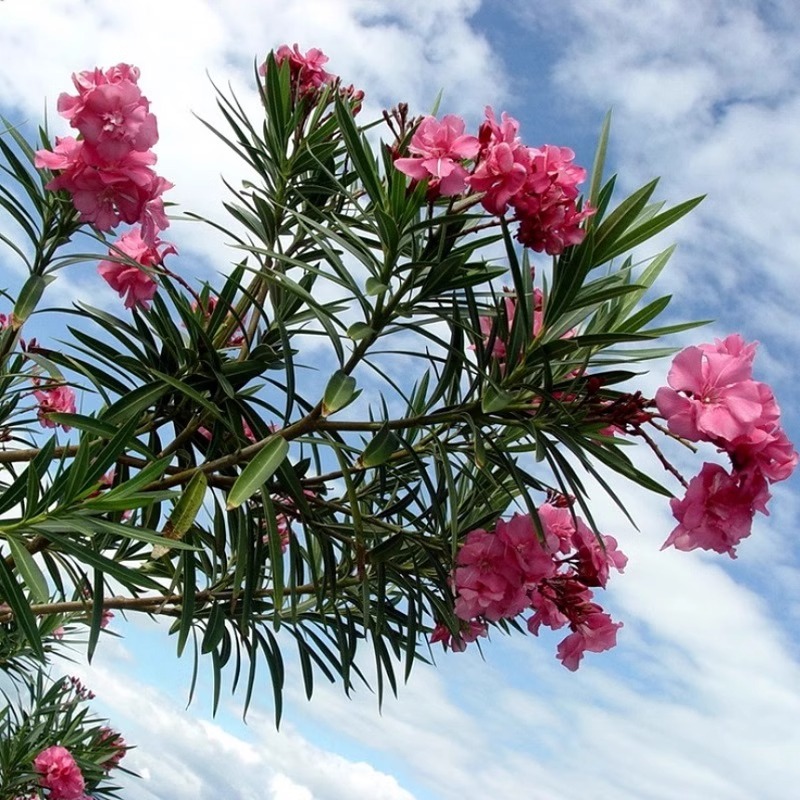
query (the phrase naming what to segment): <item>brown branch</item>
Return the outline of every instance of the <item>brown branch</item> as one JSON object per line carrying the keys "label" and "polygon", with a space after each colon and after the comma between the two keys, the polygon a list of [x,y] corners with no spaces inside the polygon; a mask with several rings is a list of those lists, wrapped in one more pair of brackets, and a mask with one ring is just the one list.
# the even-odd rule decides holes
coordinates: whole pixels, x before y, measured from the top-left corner
{"label": "brown branch", "polygon": [[[102,608],[110,610],[129,610],[155,614],[163,613],[166,606],[179,607],[183,603],[185,595],[181,594],[138,597],[134,598],[118,596],[103,599]],[[93,610],[94,601],[90,599],[32,604],[28,607],[35,616],[43,616],[51,614],[83,612],[89,614]],[[202,590],[195,593],[194,597],[195,603],[206,603],[214,601],[232,601],[242,593],[231,590],[216,591],[212,590]],[[315,584],[304,584],[293,588],[285,586],[284,593],[301,595],[316,593]],[[13,611],[7,606],[0,606],[0,623],[9,622],[14,616]],[[255,598],[272,597],[274,590],[266,588],[253,593]],[[339,587],[347,584],[340,582]]]}

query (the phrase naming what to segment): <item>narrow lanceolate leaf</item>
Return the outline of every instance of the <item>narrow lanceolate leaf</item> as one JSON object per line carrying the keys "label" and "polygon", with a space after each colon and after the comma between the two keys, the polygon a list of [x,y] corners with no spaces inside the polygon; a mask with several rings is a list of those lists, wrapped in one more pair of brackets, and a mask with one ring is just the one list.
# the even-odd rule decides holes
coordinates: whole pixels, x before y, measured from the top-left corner
{"label": "narrow lanceolate leaf", "polygon": [[354,341],[358,341],[373,336],[375,332],[369,325],[363,322],[355,322],[347,329],[347,337]]}
{"label": "narrow lanceolate leaf", "polygon": [[605,115],[593,164],[591,181],[589,191],[589,203],[597,209],[606,157],[611,118],[611,113],[610,111]]}
{"label": "narrow lanceolate leaf", "polygon": [[481,399],[481,407],[483,412],[488,414],[498,412],[504,409],[513,402],[513,397],[503,390],[490,385],[488,386]]}
{"label": "narrow lanceolate leaf", "polygon": [[357,466],[368,468],[378,466],[386,462],[391,456],[400,446],[399,440],[392,431],[384,427],[375,436],[368,444],[357,463]]}
{"label": "narrow lanceolate leaf", "polygon": [[384,294],[390,287],[386,284],[371,276],[366,279],[365,289],[368,296],[375,296]]}
{"label": "narrow lanceolate leaf", "polygon": [[356,390],[356,379],[337,369],[331,377],[324,392],[322,408],[322,413],[325,418],[348,405],[359,396],[361,390]]}
{"label": "narrow lanceolate leaf", "polygon": [[[175,541],[181,541],[193,523],[201,507],[206,494],[208,483],[205,473],[196,472],[178,501],[165,525],[162,533],[165,538]],[[169,552],[168,546],[158,544],[154,546],[151,555],[151,559],[157,559]]]}
{"label": "narrow lanceolate leaf", "polygon": [[46,581],[43,574],[23,542],[10,534],[7,538],[16,569],[31,594],[32,599],[39,603],[47,603],[49,596]]}
{"label": "narrow lanceolate leaf", "polygon": [[115,402],[102,413],[101,418],[102,422],[118,424],[133,418],[138,419],[140,414],[158,400],[170,387],[164,383],[151,383],[135,389]]}
{"label": "narrow lanceolate leaf", "polygon": [[257,492],[262,485],[273,475],[287,455],[289,448],[288,442],[279,435],[271,438],[251,461],[244,468],[231,489],[227,501],[227,509],[231,510],[239,506]]}
{"label": "narrow lanceolate leaf", "polygon": [[25,282],[15,305],[12,320],[15,320],[14,324],[20,325],[27,320],[36,307],[41,297],[46,286],[51,280],[40,275],[31,275]]}
{"label": "narrow lanceolate leaf", "polygon": [[40,659],[44,660],[44,652],[38,627],[28,601],[14,574],[5,562],[5,558],[0,553],[0,594],[5,602],[9,607],[33,651]]}

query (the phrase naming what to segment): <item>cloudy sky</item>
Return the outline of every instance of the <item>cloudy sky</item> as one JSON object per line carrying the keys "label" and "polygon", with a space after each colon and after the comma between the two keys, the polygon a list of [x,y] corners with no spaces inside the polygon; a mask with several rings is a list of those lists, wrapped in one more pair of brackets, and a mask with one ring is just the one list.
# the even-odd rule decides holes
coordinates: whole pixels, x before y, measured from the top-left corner
{"label": "cloudy sky", "polygon": [[[159,119],[159,170],[176,184],[169,198],[201,214],[219,216],[220,173],[235,177],[240,169],[192,117],[216,118],[208,75],[250,102],[253,61],[283,42],[320,47],[330,56],[330,69],[365,89],[372,110],[406,100],[415,112],[425,112],[443,90],[442,111],[463,114],[474,128],[488,103],[519,118],[526,143],[571,145],[588,166],[603,114],[613,108],[612,166],[627,191],[661,174],[660,197],[674,203],[705,192],[706,202],[670,234],[680,245],[662,286],[673,293],[675,317],[716,319],[699,334],[703,341],[735,331],[761,342],[755,376],[774,385],[791,439],[800,441],[794,374],[800,355],[800,327],[797,323],[800,226],[793,190],[800,174],[800,21],[794,0],[597,0],[517,3],[512,0],[225,0],[140,0],[135,5],[93,0],[6,0],[0,6],[0,108],[12,121],[37,124],[45,108],[56,131],[55,102],[73,71],[127,61],[141,67],[143,87]],[[177,662],[154,627],[118,622],[123,639],[109,640],[91,668],[81,667],[114,723],[137,748],[126,762],[144,776],[122,795],[131,800],[440,800],[617,798],[625,800],[783,800],[800,786],[800,548],[796,540],[800,513],[796,479],[775,487],[771,517],[761,518],[735,561],[715,555],[658,551],[672,526],[666,504],[633,492],[625,495],[641,530],[637,533],[598,495],[598,520],[631,557],[626,573],[612,581],[607,606],[624,624],[616,650],[586,658],[577,674],[568,673],[553,657],[558,637],[494,639],[483,651],[438,657],[437,668],[416,668],[408,685],[378,713],[374,696],[363,690],[347,700],[337,687],[321,687],[307,704],[299,680],[289,682],[287,711],[280,733],[275,733],[267,686],[243,726],[236,697],[212,720],[201,684],[196,702],[185,711],[190,664]],[[198,274],[222,268],[232,256],[213,234],[175,224],[169,231],[185,258],[196,258]],[[97,290],[91,266],[64,278],[65,297]],[[13,265],[3,262],[4,286],[14,282]]]}

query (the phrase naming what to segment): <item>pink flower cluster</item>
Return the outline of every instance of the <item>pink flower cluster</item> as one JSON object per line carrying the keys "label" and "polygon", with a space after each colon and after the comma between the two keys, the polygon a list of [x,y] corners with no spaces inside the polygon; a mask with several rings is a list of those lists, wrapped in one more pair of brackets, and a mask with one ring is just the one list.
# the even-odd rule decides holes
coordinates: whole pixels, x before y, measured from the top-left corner
{"label": "pink flower cluster", "polygon": [[575,154],[570,148],[545,145],[540,148],[531,148],[524,145],[517,135],[519,122],[503,112],[499,124],[490,106],[485,109],[486,120],[479,129],[481,148],[474,173],[469,180],[471,189],[485,193],[481,203],[488,212],[498,215],[505,214],[509,205],[515,210],[514,218],[519,224],[517,237],[522,244],[538,252],[544,251],[551,255],[558,255],[568,246],[580,243],[586,235],[580,224],[595,211],[588,206],[581,210],[577,208],[578,185],[586,179],[586,170],[573,164]]}
{"label": "pink flower cluster", "polygon": [[688,440],[710,442],[731,458],[731,473],[718,464],[704,464],[699,474],[689,482],[685,498],[671,500],[673,513],[679,523],[664,544],[681,550],[706,549],[735,556],[735,546],[749,534],[755,512],[767,513],[766,504],[770,497],[767,485],[788,478],[798,463],[798,454],[780,426],[780,411],[770,386],[752,379],[752,367],[757,344],[745,342],[736,334],[715,342],[687,348],[676,356],[668,375],[669,386],[660,388],[655,397],[659,412],[666,418],[670,432]]}
{"label": "pink flower cluster", "polygon": [[[481,204],[490,213],[502,217],[511,206],[518,226],[517,237],[522,244],[538,252],[558,255],[568,246],[581,243],[585,235],[581,223],[595,212],[591,207],[578,208],[578,185],[585,180],[586,170],[573,164],[575,153],[568,148],[545,145],[540,148],[526,147],[518,136],[519,122],[503,112],[499,123],[492,109],[487,106],[485,122],[480,126],[478,137],[464,135],[465,123],[459,116],[447,115],[440,122],[431,116],[424,118],[412,136],[408,149],[412,157],[395,159],[395,167],[415,180],[429,180],[429,196],[455,196],[468,189],[482,193]],[[471,160],[474,164],[470,174],[464,162]]]}
{"label": "pink flower cluster", "polygon": [[484,633],[486,622],[514,618],[528,610],[535,612],[527,621],[528,630],[537,635],[541,625],[557,629],[568,625],[571,632],[558,647],[558,657],[569,670],[576,670],[585,651],[600,652],[616,645],[616,633],[622,623],[616,623],[593,601],[592,588],[606,586],[611,568],[623,571],[628,558],[617,549],[617,541],[611,536],[597,537],[565,504],[560,507],[548,501],[538,509],[541,534],[530,515],[515,514],[509,521],[499,520],[493,533],[480,529],[470,532],[458,554],[453,577],[456,596],[454,614],[468,625],[460,636],[450,641],[439,627],[434,632],[434,641],[442,641],[458,650]]}
{"label": "pink flower cluster", "polygon": [[152,167],[157,158],[151,149],[158,139],[156,118],[149,110],[149,102],[138,87],[139,69],[127,64],[120,64],[103,72],[97,68],[72,75],[77,95],[61,94],[57,109],[79,132],[79,137],[57,137],[54,151],[42,150],[36,152],[35,165],[60,173],[45,185],[52,191],[65,190],[70,194],[82,222],[88,222],[101,231],[110,231],[121,223],[137,226],[118,239],[109,251],[110,260],[101,261],[98,272],[124,298],[127,309],[137,305],[147,308],[157,288],[151,268],[161,263],[165,255],[177,250],[158,239],[158,233],[169,226],[161,195],[173,185],[156,174]]}
{"label": "pink flower cluster", "polygon": [[42,788],[49,790],[48,800],[84,800],[85,781],[78,765],[69,750],[61,746],[54,745],[40,752],[33,761],[34,767],[40,776],[39,782]]}
{"label": "pink flower cluster", "polygon": [[158,231],[169,227],[160,195],[173,186],[151,168],[157,157],[150,151],[158,137],[155,116],[149,112],[149,102],[138,87],[139,70],[127,64],[120,64],[105,71],[97,69],[72,75],[77,95],[61,94],[57,109],[80,134],[80,138],[58,137],[53,151],[44,150],[36,151],[35,166],[60,172],[45,188],[69,192],[82,221],[90,223],[102,231],[109,231],[121,222],[142,225],[144,239],[153,244]]}
{"label": "pink flower cluster", "polygon": [[[35,389],[33,394],[39,405],[37,417],[42,427],[49,428],[55,428],[58,424],[50,419],[47,415],[54,412],[76,414],[75,393],[71,388],[65,385],[59,385],[51,388]],[[66,433],[71,427],[63,424],[61,426]]]}

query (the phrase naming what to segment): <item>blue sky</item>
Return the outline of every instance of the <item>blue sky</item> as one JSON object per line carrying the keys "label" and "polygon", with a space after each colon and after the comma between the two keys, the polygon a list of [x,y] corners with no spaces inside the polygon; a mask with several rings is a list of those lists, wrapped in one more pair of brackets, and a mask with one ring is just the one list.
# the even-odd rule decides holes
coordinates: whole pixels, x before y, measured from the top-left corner
{"label": "blue sky", "polygon": [[[636,4],[621,0],[545,3],[462,0],[331,0],[191,2],[52,0],[45,5],[7,0],[0,7],[0,104],[6,117],[38,123],[45,105],[56,129],[55,102],[73,71],[129,61],[142,68],[141,84],[160,122],[159,170],[176,184],[169,198],[196,212],[220,218],[221,174],[236,179],[240,168],[191,115],[216,119],[206,71],[251,103],[252,61],[282,42],[321,47],[330,57],[330,69],[365,89],[371,111],[404,99],[415,112],[425,112],[443,89],[442,112],[460,113],[475,127],[488,103],[519,118],[526,143],[570,145],[588,167],[603,114],[613,107],[611,165],[628,191],[661,174],[660,196],[672,203],[707,192],[704,204],[663,239],[680,243],[661,288],[672,293],[675,318],[715,318],[714,324],[685,338],[704,341],[735,331],[761,342],[755,372],[775,387],[790,438],[800,443],[800,423],[794,382],[800,347],[797,317],[800,239],[794,190],[800,169],[800,22],[794,2],[660,0]],[[483,651],[437,657],[437,668],[418,667],[397,701],[388,699],[381,713],[367,690],[347,700],[338,687],[320,686],[311,704],[304,702],[300,680],[288,681],[288,707],[280,734],[275,734],[268,686],[242,726],[238,700],[225,698],[218,718],[211,720],[202,684],[190,711],[185,711],[190,662],[176,662],[172,643],[147,623],[114,621],[123,638],[107,640],[92,667],[79,666],[115,724],[137,748],[127,762],[146,776],[122,795],[130,800],[232,798],[239,800],[482,800],[486,798],[665,800],[784,800],[800,782],[800,634],[800,549],[796,540],[799,512],[796,478],[775,487],[771,517],[760,518],[736,561],[703,553],[658,552],[672,526],[667,504],[636,492],[626,493],[639,533],[597,492],[597,518],[602,529],[617,536],[631,560],[625,574],[611,582],[607,606],[624,624],[616,650],[588,657],[574,675],[553,658],[558,636],[494,638]],[[190,269],[207,277],[231,260],[231,253],[213,232],[176,224],[169,231]],[[101,297],[92,266],[79,267],[56,284],[64,301],[88,297],[119,307],[111,291]],[[663,381],[664,368],[656,366],[643,385],[651,391]],[[13,281],[12,264],[3,260],[4,285]]]}

